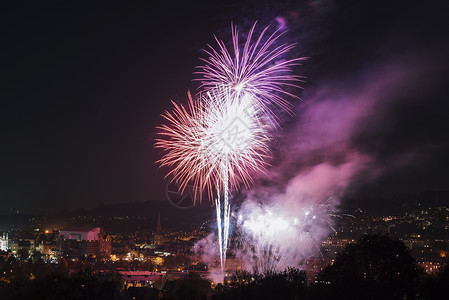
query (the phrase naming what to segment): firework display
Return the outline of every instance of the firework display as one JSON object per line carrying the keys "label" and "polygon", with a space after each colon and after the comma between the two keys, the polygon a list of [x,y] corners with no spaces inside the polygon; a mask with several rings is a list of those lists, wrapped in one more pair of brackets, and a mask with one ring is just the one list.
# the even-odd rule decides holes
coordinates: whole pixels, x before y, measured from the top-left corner
{"label": "firework display", "polygon": [[213,201],[216,207],[218,244],[222,272],[225,264],[228,244],[231,206],[229,196],[241,186],[250,187],[253,174],[263,172],[270,157],[270,132],[279,124],[275,113],[277,109],[290,111],[290,104],[284,97],[294,95],[284,89],[286,87],[295,87],[300,78],[291,74],[290,68],[298,63],[303,58],[286,60],[284,56],[295,45],[285,44],[277,45],[280,35],[277,31],[268,36],[266,27],[257,38],[253,39],[255,23],[247,35],[246,41],[241,48],[237,27],[232,26],[232,51],[228,50],[225,43],[217,38],[218,50],[210,46],[210,50],[205,50],[209,57],[204,59],[204,64],[197,73],[201,75],[200,91],[194,99],[189,93],[187,106],[173,103],[173,111],[164,113],[163,117],[168,123],[159,127],[160,132],[155,146],[163,150],[164,154],[158,163],[171,169],[168,174],[179,185],[182,192],[189,185],[193,186],[195,200],[201,200],[205,193]]}
{"label": "firework display", "polygon": [[189,184],[193,184],[194,188],[195,198],[201,199],[203,191],[207,191],[209,198],[216,193],[215,202],[217,213],[217,220],[220,251],[220,258],[224,265],[227,245],[227,239],[229,228],[229,191],[236,188],[241,184],[249,186],[252,173],[262,171],[269,155],[269,140],[267,128],[261,121],[260,111],[249,95],[242,97],[223,96],[224,92],[207,91],[204,96],[195,101],[189,96],[188,106],[184,107],[174,103],[174,110],[163,115],[169,124],[160,127],[162,137],[156,141],[156,146],[164,149],[166,154],[159,162],[172,168],[169,174],[179,183],[181,191]]}

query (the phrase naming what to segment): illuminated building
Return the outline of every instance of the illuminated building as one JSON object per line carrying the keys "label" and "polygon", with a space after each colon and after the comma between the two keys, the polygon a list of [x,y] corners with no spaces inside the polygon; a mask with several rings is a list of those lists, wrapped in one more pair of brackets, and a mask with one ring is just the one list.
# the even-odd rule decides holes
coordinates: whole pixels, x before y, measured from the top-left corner
{"label": "illuminated building", "polygon": [[124,282],[124,286],[125,288],[134,287],[152,287],[154,282],[162,277],[161,273],[157,272],[143,271],[120,271],[119,273],[122,277]]}
{"label": "illuminated building", "polygon": [[109,257],[111,253],[111,244],[109,236],[102,235],[99,227],[73,227],[60,230],[59,234],[60,238],[60,252],[62,256],[66,256],[74,258],[91,255],[101,257]]}
{"label": "illuminated building", "polygon": [[155,256],[157,257],[151,257],[151,261],[154,265],[159,266],[161,266],[164,262],[164,258],[160,256]]}
{"label": "illuminated building", "polygon": [[417,263],[420,267],[424,269],[424,271],[428,274],[434,274],[440,272],[444,265],[444,262],[437,261],[423,260],[419,260]]}
{"label": "illuminated building", "polygon": [[7,251],[9,249],[8,244],[8,234],[7,232],[5,236],[5,233],[3,233],[3,236],[0,236],[0,251]]}
{"label": "illuminated building", "polygon": [[315,281],[319,273],[325,268],[333,263],[333,260],[327,259],[320,257],[313,257],[315,258],[311,258],[306,261],[306,269],[305,269],[308,282],[312,282]]}
{"label": "illuminated building", "polygon": [[346,246],[348,244],[357,242],[355,241],[357,240],[350,238],[341,238],[336,236],[332,236],[325,239],[322,243],[323,253],[330,257],[335,257],[337,253],[342,251]]}

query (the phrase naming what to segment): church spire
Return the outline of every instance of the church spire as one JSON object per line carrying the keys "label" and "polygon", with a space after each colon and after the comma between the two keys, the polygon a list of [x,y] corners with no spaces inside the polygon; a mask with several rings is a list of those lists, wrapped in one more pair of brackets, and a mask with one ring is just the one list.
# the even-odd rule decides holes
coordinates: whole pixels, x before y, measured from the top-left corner
{"label": "church spire", "polygon": [[160,219],[160,211],[158,214],[158,220],[156,230],[154,236],[155,245],[161,245],[162,243],[163,234]]}

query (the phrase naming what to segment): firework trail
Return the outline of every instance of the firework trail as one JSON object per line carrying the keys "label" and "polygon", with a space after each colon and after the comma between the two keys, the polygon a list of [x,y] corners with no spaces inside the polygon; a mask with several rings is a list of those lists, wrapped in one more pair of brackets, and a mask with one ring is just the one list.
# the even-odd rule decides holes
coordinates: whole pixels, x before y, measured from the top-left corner
{"label": "firework trail", "polygon": [[290,44],[275,45],[281,35],[277,31],[267,37],[267,26],[253,42],[253,36],[256,24],[253,25],[241,50],[237,28],[231,25],[232,35],[233,51],[229,52],[223,41],[216,38],[218,50],[210,46],[205,52],[209,55],[209,59],[203,59],[205,65],[200,67],[201,83],[199,96],[193,100],[190,94],[187,107],[173,103],[174,107],[173,112],[166,112],[163,116],[168,123],[159,127],[161,137],[156,140],[156,147],[164,149],[164,157],[157,162],[162,166],[167,166],[172,169],[167,175],[179,184],[182,193],[189,184],[193,186],[195,200],[201,198],[204,190],[211,199],[215,199],[221,267],[224,268],[228,243],[230,218],[230,205],[229,198],[231,191],[238,189],[242,184],[247,188],[252,182],[252,174],[263,171],[270,156],[269,146],[270,132],[274,125],[278,125],[274,110],[279,108],[290,112],[290,105],[285,96],[297,97],[284,89],[288,87],[296,87],[300,77],[291,75],[291,68],[305,58],[282,60],[284,55],[295,46]]}

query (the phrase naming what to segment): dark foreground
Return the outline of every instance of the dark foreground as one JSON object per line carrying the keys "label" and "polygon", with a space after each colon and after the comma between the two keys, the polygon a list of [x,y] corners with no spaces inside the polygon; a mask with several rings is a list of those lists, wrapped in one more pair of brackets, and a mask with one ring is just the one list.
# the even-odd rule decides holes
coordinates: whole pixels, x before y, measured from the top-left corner
{"label": "dark foreground", "polygon": [[109,299],[212,299],[222,300],[229,299],[403,299],[445,299],[449,292],[449,267],[447,266],[435,275],[426,275],[418,266],[403,243],[384,236],[370,235],[363,237],[355,244],[350,244],[337,257],[333,265],[323,269],[315,283],[307,284],[305,272],[295,269],[289,269],[281,273],[271,273],[258,275],[242,272],[236,274],[226,286],[219,285],[212,290],[210,282],[201,278],[196,274],[190,274],[184,278],[176,281],[167,281],[161,290],[153,288],[134,288],[124,289],[122,278],[114,272],[98,274],[87,270],[76,273],[70,272],[66,263],[50,264],[38,259],[18,260],[12,257],[5,261],[0,259],[0,299]]}

